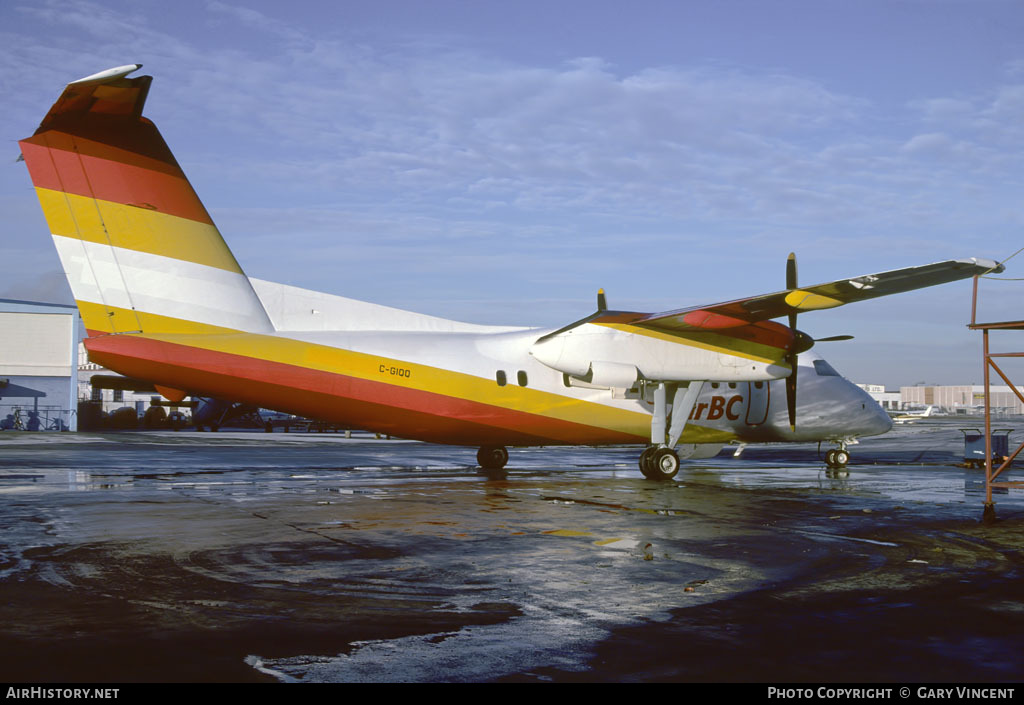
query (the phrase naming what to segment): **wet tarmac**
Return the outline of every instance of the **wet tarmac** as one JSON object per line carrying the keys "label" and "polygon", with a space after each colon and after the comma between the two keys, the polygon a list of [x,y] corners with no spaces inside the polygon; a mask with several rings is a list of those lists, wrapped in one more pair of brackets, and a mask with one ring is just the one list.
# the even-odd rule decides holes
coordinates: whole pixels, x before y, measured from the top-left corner
{"label": "wet tarmac", "polygon": [[962,421],[922,420],[851,448],[853,461],[846,472],[827,471],[815,446],[750,446],[742,454],[686,463],[674,483],[645,481],[636,468],[637,448],[512,449],[508,474],[491,477],[475,469],[475,450],[365,437],[247,433],[0,434],[0,680],[24,682],[313,681],[323,682],[428,681],[998,682],[1019,680],[1024,672],[1023,491],[996,494],[997,523],[983,525],[984,472],[956,467],[963,454]]}

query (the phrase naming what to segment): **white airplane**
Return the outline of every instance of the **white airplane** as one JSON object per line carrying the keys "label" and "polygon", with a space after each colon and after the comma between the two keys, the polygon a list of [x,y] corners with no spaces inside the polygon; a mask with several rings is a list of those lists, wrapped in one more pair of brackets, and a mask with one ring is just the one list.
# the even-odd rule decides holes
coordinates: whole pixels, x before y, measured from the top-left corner
{"label": "white airplane", "polygon": [[935,407],[930,404],[927,408],[920,410],[909,410],[891,413],[890,415],[893,421],[897,424],[913,423],[918,420],[931,416]]}
{"label": "white airplane", "polygon": [[[141,115],[152,77],[127,78],[141,66],[128,64],[69,83],[33,135],[19,144],[88,334],[85,345],[93,361],[129,377],[150,381],[172,402],[190,395],[217,397],[411,439],[479,447],[478,462],[487,469],[505,466],[508,446],[587,444],[645,444],[639,467],[652,480],[674,477],[681,457],[708,457],[729,442],[827,441],[838,445],[829,455],[830,465],[846,464],[846,444],[860,436],[883,433],[892,426],[889,418],[867,394],[846,380],[810,350],[815,340],[795,328],[797,314],[1002,270],[997,262],[972,257],[799,288],[794,257],[790,254],[785,290],[723,303],[652,314],[609,310],[602,291],[595,314],[558,329],[467,324],[246,277],[153,123]],[[788,316],[788,325],[769,320]]]}

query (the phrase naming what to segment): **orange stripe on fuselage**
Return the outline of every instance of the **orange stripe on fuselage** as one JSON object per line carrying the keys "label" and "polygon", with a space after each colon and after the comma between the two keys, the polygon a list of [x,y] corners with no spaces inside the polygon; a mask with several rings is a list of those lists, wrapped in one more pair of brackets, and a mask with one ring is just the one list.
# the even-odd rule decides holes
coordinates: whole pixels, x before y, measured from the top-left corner
{"label": "orange stripe on fuselage", "polygon": [[[646,434],[650,418],[638,407],[634,410],[590,402],[537,388],[514,385],[498,386],[495,379],[390,356],[382,353],[361,352],[331,345],[312,343],[283,336],[243,333],[210,333],[199,334],[147,334],[138,338],[176,345],[186,353],[185,363],[193,350],[221,353],[234,356],[235,360],[279,363],[347,378],[384,382],[388,385],[466,400],[487,400],[488,405],[636,435]],[[123,345],[132,345],[132,336],[117,336],[98,342],[98,349],[115,349]],[[182,386],[172,379],[153,378],[169,386]],[[179,364],[178,358],[165,358],[169,364]]]}
{"label": "orange stripe on fuselage", "polygon": [[643,436],[422,390],[266,360],[132,336],[103,336],[87,340],[90,359],[127,375],[232,400],[256,404],[348,426],[427,441],[466,445],[494,444],[513,445],[636,443],[645,441]]}

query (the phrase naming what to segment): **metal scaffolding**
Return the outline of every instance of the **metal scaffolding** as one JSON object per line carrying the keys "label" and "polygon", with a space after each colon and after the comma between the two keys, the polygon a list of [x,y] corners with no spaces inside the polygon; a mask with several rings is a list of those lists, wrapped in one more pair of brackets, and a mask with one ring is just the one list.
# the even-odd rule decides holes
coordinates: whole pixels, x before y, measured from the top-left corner
{"label": "metal scaffolding", "polygon": [[1000,458],[1001,462],[998,467],[993,468],[991,414],[990,371],[994,370],[1023,403],[1024,396],[997,363],[995,358],[1024,358],[1024,352],[991,352],[989,341],[990,331],[997,330],[1003,331],[1024,330],[1024,321],[1005,321],[982,323],[977,323],[978,284],[979,276],[974,276],[971,321],[968,327],[972,330],[981,330],[983,334],[984,396],[985,471],[986,475],[986,496],[983,514],[983,521],[993,521],[995,517],[995,509],[992,494],[993,488],[1024,487],[1024,482],[1016,481],[995,481],[1011,464],[1024,447],[1023,442],[1008,456]]}

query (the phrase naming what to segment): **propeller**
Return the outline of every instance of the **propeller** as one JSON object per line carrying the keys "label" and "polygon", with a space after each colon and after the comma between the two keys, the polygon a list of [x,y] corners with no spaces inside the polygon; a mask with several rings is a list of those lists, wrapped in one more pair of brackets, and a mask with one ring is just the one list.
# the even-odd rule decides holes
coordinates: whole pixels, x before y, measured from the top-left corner
{"label": "propeller", "polygon": [[[796,389],[798,365],[797,363],[798,353],[797,337],[802,334],[796,329],[797,321],[797,313],[794,309],[788,316],[788,323],[794,338],[793,342],[785,357],[786,362],[790,365],[791,373],[786,379],[786,396],[789,421],[791,430],[795,431],[796,419]],[[788,256],[786,266],[786,290],[791,291],[797,288],[798,284],[796,255],[792,251]]]}
{"label": "propeller", "polygon": [[[788,322],[793,335],[793,342],[785,358],[791,369],[791,373],[786,379],[786,390],[787,408],[791,430],[795,431],[796,421],[796,399],[798,360],[798,355],[818,342],[827,342],[853,339],[853,335],[837,335],[824,338],[814,339],[797,329],[797,312],[795,308],[788,316]],[[791,252],[788,256],[786,267],[786,291],[792,291],[798,289],[798,280],[796,254]]]}

